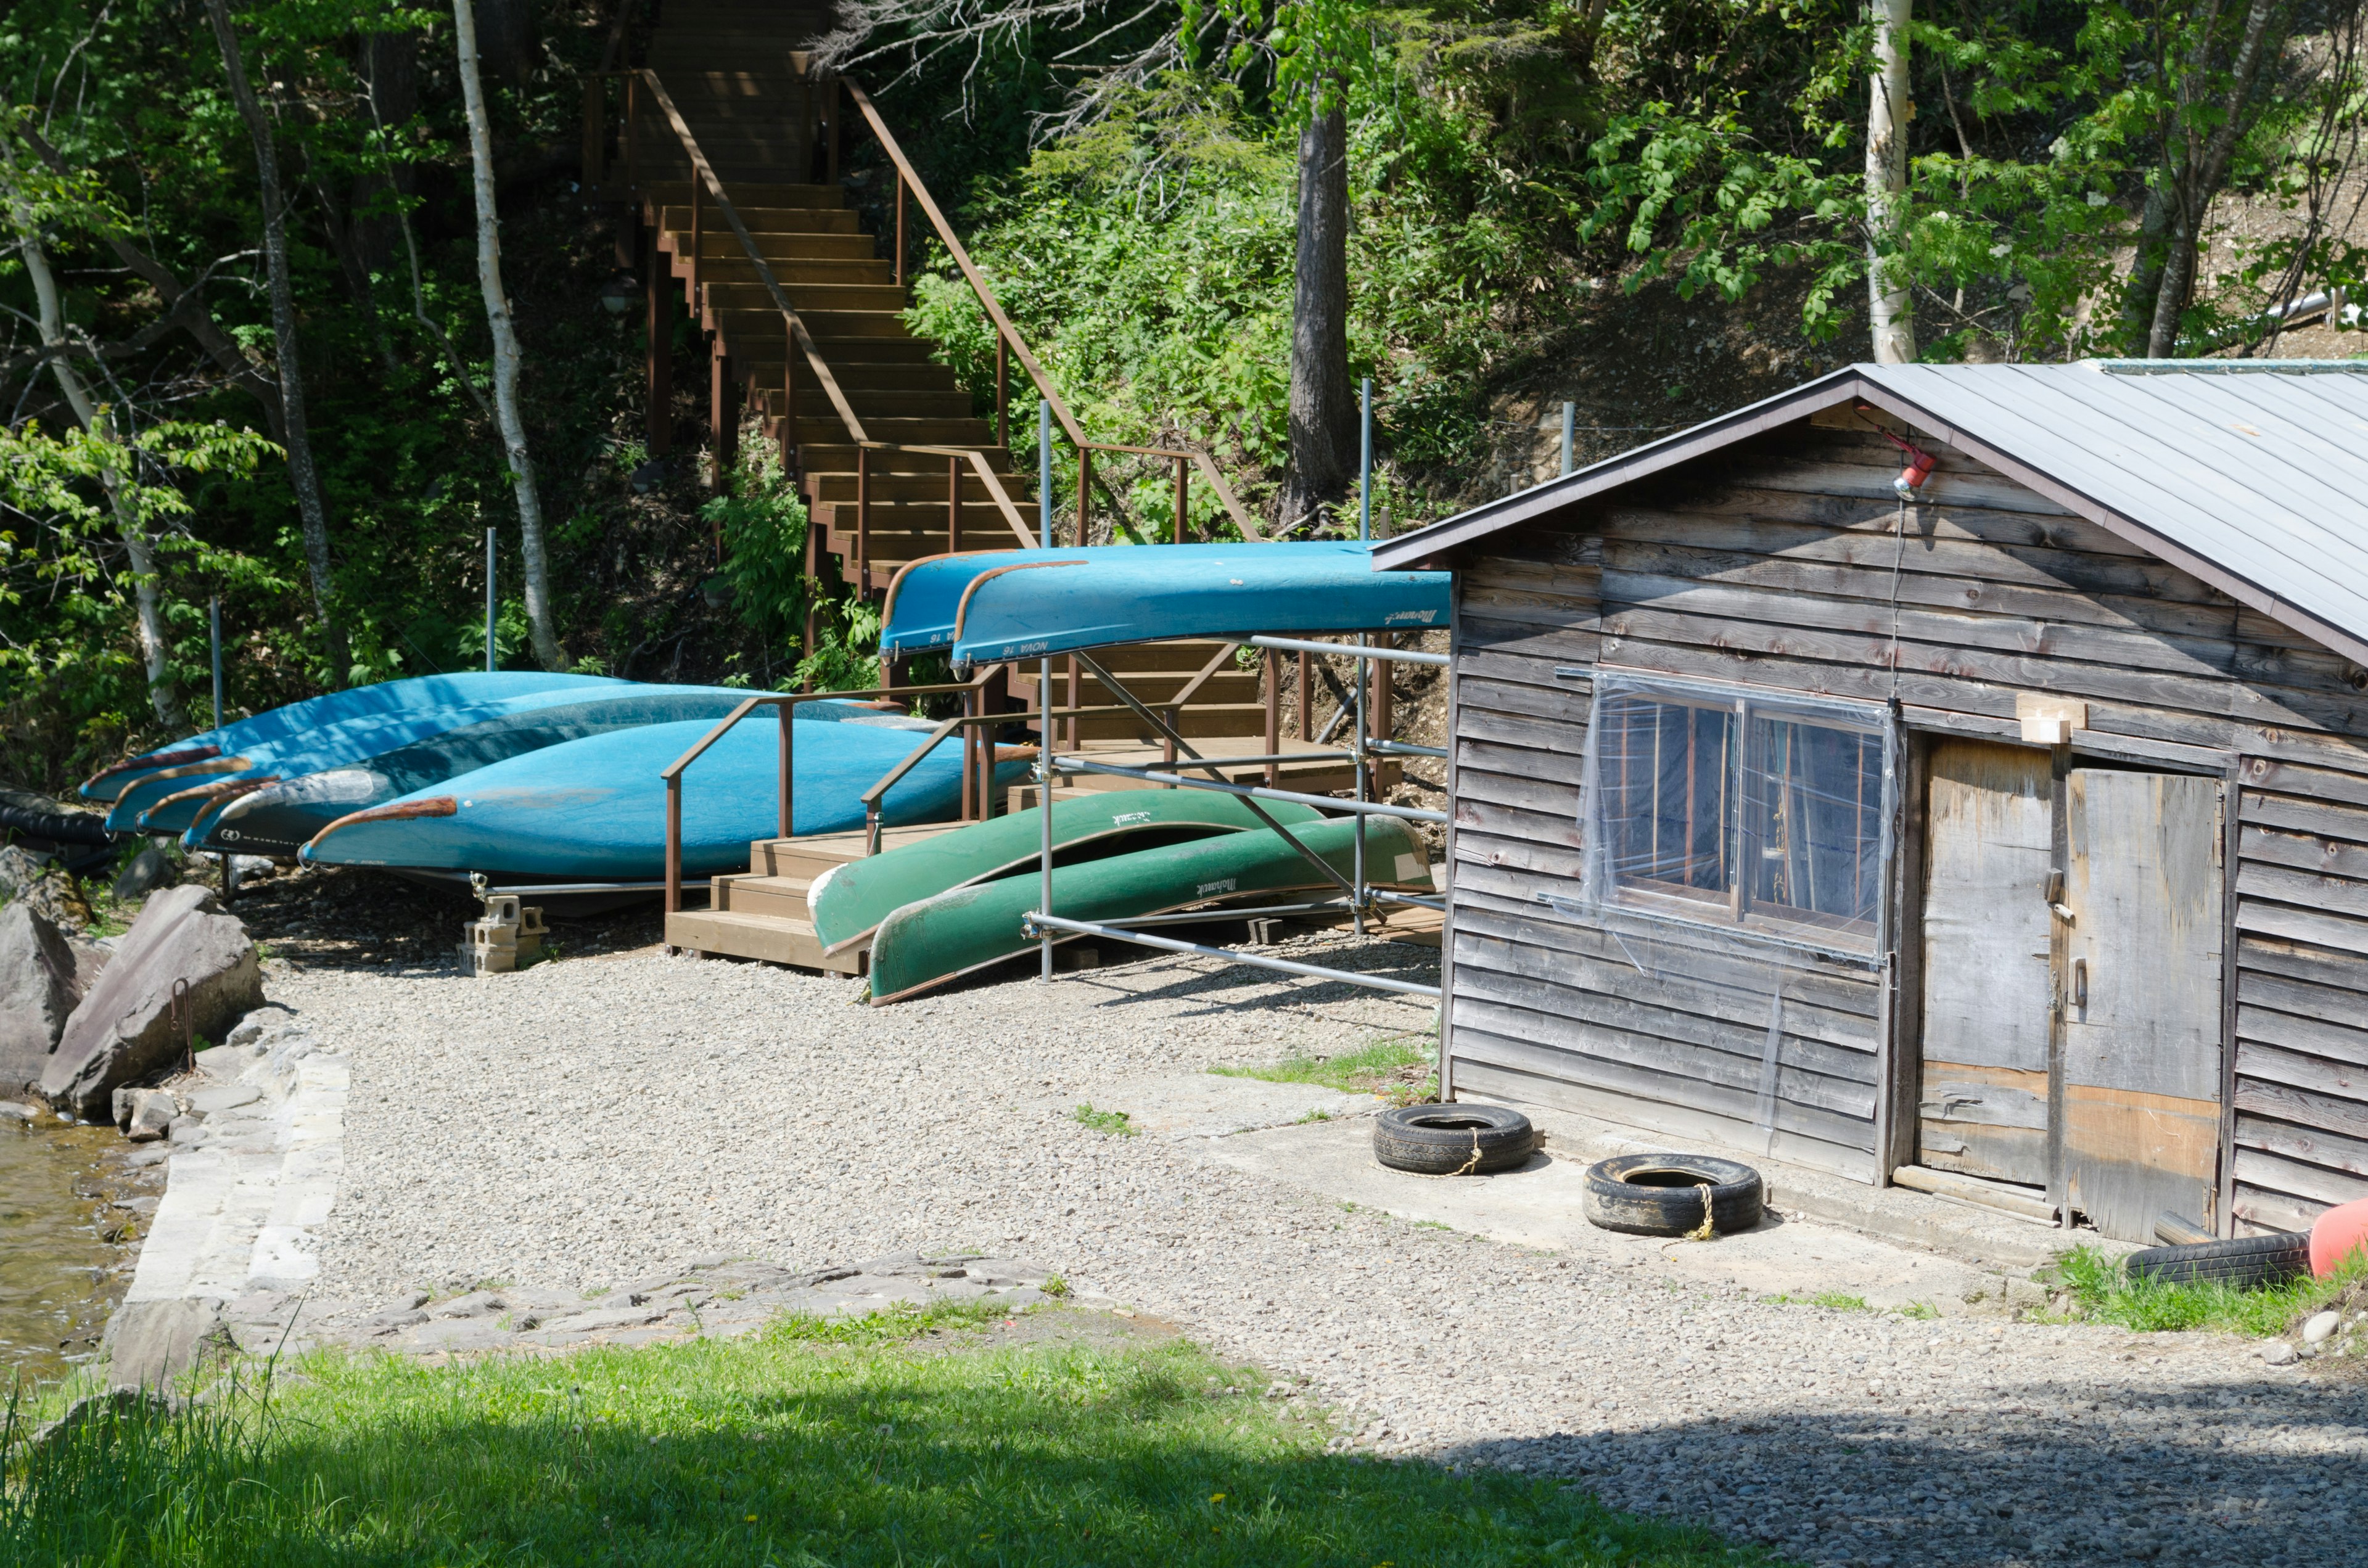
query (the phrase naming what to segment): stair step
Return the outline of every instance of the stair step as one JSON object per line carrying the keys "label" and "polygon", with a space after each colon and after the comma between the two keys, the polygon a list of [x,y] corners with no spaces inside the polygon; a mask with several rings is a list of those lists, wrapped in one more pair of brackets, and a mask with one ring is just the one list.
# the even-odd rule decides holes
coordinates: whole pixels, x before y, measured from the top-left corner
{"label": "stair step", "polygon": [[867,968],[868,952],[856,948],[825,957],[810,921],[726,911],[680,911],[667,915],[664,920],[666,944],[705,954],[751,959],[842,974],[860,975]]}
{"label": "stair step", "polygon": [[[873,258],[814,258],[765,256],[766,264],[775,281],[786,289],[797,288],[801,291],[792,294],[792,304],[802,304],[814,289],[856,287],[894,289],[892,264]],[[710,286],[712,300],[719,285],[764,288],[755,262],[739,244],[736,236],[727,233],[722,237],[732,243],[730,250],[720,255],[703,243],[700,268],[702,281]],[[688,279],[691,270],[691,257],[679,253],[671,261],[675,276]]]}
{"label": "stair step", "polygon": [[[842,186],[825,184],[746,181],[726,184],[725,190],[734,208],[845,209],[847,192]],[[644,200],[665,208],[681,208],[686,224],[693,188],[688,176],[676,178],[643,182]],[[712,202],[712,192],[702,188],[702,206]]]}
{"label": "stair step", "polygon": [[[869,460],[873,498],[925,499],[931,493],[919,476],[932,476],[938,487],[934,493],[941,501],[945,458],[930,454],[891,450],[873,450]],[[822,489],[810,492],[817,501],[852,503],[856,500],[856,447],[841,441],[806,444],[802,453],[807,473]],[[962,442],[984,453],[990,469],[1004,476],[1013,474],[1008,451],[985,441]],[[882,435],[866,419],[865,426],[876,440],[898,438]],[[1017,494],[1013,480],[1006,477],[1005,488]],[[981,484],[973,474],[966,483]]]}
{"label": "stair step", "polygon": [[713,909],[750,915],[762,915],[799,922],[810,922],[811,913],[807,896],[812,884],[811,877],[752,873],[712,878]]}
{"label": "stair step", "polygon": [[[868,258],[877,252],[873,237],[861,232],[856,212],[845,208],[803,207],[771,204],[745,207],[735,195],[733,207],[766,255],[809,255],[809,246],[841,244],[848,237],[860,237]],[[655,210],[665,246],[678,255],[688,255],[691,213],[687,200],[655,207],[644,202],[645,216]],[[702,222],[702,255],[744,255],[738,240],[715,206],[706,204]],[[709,249],[720,242],[731,247]]]}

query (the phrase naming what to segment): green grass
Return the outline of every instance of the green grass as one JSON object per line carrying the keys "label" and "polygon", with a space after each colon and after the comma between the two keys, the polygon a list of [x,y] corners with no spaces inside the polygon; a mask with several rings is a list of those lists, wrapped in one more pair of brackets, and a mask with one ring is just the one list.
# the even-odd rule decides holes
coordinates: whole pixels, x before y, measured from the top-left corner
{"label": "green grass", "polygon": [[1941,1316],[1936,1306],[1929,1301],[1911,1301],[1896,1309],[1898,1316],[1912,1321],[1936,1321]]}
{"label": "green grass", "polygon": [[1426,1103],[1437,1097],[1436,1038],[1427,1032],[1382,1038],[1356,1050],[1331,1056],[1296,1055],[1275,1063],[1255,1066],[1221,1065],[1209,1069],[1212,1074],[1272,1082],[1313,1085],[1351,1094],[1386,1094],[1398,1105]]}
{"label": "green grass", "polygon": [[[944,1314],[911,1313],[867,1324],[791,1322],[752,1340],[587,1351],[559,1358],[499,1358],[438,1368],[379,1355],[313,1357],[264,1399],[250,1387],[181,1413],[91,1425],[11,1463],[0,1502],[0,1562],[479,1568],[495,1563],[867,1568],[909,1565],[1270,1564],[1702,1568],[1770,1562],[1701,1529],[1618,1514],[1550,1482],[1324,1454],[1325,1426],[1257,1395],[1263,1375],[1218,1362],[1185,1344],[982,1343]],[[1055,1312],[1023,1333],[1084,1324]]]}
{"label": "green grass", "polygon": [[1110,1135],[1125,1136],[1138,1136],[1142,1130],[1132,1123],[1131,1112],[1099,1110],[1087,1104],[1080,1104],[1074,1112],[1074,1119],[1082,1125]]}
{"label": "green grass", "polygon": [[2273,1336],[2368,1278],[2368,1257],[2355,1256],[2327,1278],[2301,1278],[2278,1286],[2246,1290],[2217,1284],[2171,1284],[2126,1275],[2120,1260],[2090,1246],[2075,1246],[2039,1277],[2061,1298],[2069,1296],[2068,1310],[2056,1315],[2073,1320],[2106,1323],[2138,1331],[2217,1330],[2261,1337]]}
{"label": "green grass", "polygon": [[1835,1311],[1863,1312],[1871,1310],[1864,1297],[1836,1291],[1826,1291],[1811,1294],[1779,1293],[1761,1298],[1767,1304],[1788,1305],[1812,1305]]}

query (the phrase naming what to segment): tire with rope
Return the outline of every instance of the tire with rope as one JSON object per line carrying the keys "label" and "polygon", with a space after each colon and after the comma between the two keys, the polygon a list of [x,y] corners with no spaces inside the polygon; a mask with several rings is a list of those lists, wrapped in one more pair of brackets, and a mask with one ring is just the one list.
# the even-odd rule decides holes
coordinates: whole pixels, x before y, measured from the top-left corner
{"label": "tire with rope", "polygon": [[1536,1149],[1536,1131],[1527,1117],[1508,1108],[1481,1104],[1436,1104],[1396,1108],[1384,1111],[1376,1122],[1373,1142],[1375,1157],[1385,1167],[1429,1176],[1486,1175],[1520,1165]]}
{"label": "tire with rope", "polygon": [[1627,1233],[1709,1239],[1712,1235],[1747,1230],[1758,1224],[1764,1214],[1765,1188],[1759,1172],[1738,1162],[1698,1154],[1653,1153],[1616,1157],[1597,1163],[1587,1171],[1582,1196],[1582,1212],[1597,1227]]}

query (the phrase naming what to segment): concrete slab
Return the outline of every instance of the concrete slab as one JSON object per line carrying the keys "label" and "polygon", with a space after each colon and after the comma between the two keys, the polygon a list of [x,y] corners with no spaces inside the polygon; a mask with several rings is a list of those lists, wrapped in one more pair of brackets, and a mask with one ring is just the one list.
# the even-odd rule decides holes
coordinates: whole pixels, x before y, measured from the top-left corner
{"label": "concrete slab", "polygon": [[1345,1094],[1321,1085],[1275,1083],[1209,1073],[1121,1079],[1089,1085],[1078,1097],[1100,1110],[1127,1112],[1133,1125],[1154,1135],[1175,1138],[1212,1138],[1316,1119],[1338,1119],[1373,1114],[1383,1103],[1372,1096]]}
{"label": "concrete slab", "polygon": [[1584,1219],[1580,1202],[1585,1167],[1604,1155],[1584,1143],[1559,1137],[1520,1169],[1488,1176],[1431,1178],[1384,1169],[1372,1156],[1370,1121],[1359,1120],[1280,1128],[1202,1143],[1204,1157],[1236,1169],[1256,1172],[1329,1198],[1515,1244],[1565,1253],[1609,1267],[1638,1267],[1770,1295],[1812,1298],[1827,1292],[1856,1297],[1879,1309],[1925,1305],[1946,1316],[2002,1303],[2010,1289],[2025,1300],[2037,1299],[2021,1269],[1982,1266],[1804,1217],[1782,1207],[1788,1188],[1775,1184],[1779,1210],[1758,1229],[1707,1243],[1629,1236],[1597,1229]]}

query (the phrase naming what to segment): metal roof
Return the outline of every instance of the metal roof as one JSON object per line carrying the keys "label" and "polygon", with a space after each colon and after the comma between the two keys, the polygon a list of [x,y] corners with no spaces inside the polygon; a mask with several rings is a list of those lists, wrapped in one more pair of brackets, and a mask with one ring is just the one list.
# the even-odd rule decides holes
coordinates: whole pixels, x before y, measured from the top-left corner
{"label": "metal roof", "polygon": [[1406,569],[1827,407],[1863,400],[2352,658],[2368,664],[2368,361],[2093,361],[2046,365],[1856,365],[1782,394],[1379,545],[1375,569]]}

